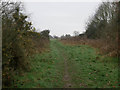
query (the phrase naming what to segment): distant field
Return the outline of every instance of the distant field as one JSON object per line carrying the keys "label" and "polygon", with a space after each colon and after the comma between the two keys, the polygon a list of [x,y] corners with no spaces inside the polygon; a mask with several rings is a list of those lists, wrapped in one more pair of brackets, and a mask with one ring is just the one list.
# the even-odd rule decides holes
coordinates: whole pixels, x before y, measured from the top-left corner
{"label": "distant field", "polygon": [[30,58],[31,65],[31,69],[30,72],[26,72],[26,73],[20,76],[14,76],[15,79],[14,86],[11,87],[28,88],[61,88],[65,87],[76,88],[114,88],[118,87],[118,58],[104,57],[101,55],[96,54],[97,49],[91,48],[90,46],[84,45],[78,45],[74,46],[68,45],[64,45],[60,42],[56,40],[51,40],[50,45],[50,50],[45,52],[41,54],[37,54]]}

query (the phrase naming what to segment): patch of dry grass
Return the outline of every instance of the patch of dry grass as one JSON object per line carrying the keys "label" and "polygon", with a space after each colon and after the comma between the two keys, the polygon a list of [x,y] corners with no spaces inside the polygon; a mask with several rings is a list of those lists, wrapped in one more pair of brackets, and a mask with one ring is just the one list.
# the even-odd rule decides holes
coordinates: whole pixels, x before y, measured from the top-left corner
{"label": "patch of dry grass", "polygon": [[99,50],[99,52],[97,53],[104,54],[106,56],[110,56],[114,57],[118,56],[118,44],[117,40],[115,41],[106,40],[102,39],[79,39],[79,40],[75,38],[70,38],[72,39],[64,39],[60,41],[65,44],[76,45],[89,45],[94,48],[98,48]]}

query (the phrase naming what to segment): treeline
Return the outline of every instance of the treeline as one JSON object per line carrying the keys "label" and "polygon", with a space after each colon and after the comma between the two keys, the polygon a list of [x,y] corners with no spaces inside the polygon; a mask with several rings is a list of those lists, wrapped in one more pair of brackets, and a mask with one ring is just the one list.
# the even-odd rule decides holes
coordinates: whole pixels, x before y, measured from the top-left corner
{"label": "treeline", "polygon": [[49,30],[45,30],[39,33],[37,32],[35,32],[35,28],[33,27],[31,22],[27,20],[28,18],[28,16],[24,14],[24,10],[22,4],[23,3],[17,2],[2,2],[2,7],[0,7],[0,11],[2,12],[2,84],[3,88],[6,87],[10,87],[14,82],[14,77],[15,75],[19,75],[23,72],[31,70],[30,69],[29,55],[30,56],[32,56],[32,54],[40,52],[45,48],[49,46]]}
{"label": "treeline", "polygon": [[82,44],[87,44],[92,46],[95,47],[99,48],[102,51],[100,52],[110,56],[117,56],[118,48],[118,34],[120,34],[120,31],[119,33],[118,29],[120,26],[120,25],[119,21],[118,16],[120,12],[119,7],[120,9],[120,2],[102,2],[99,6],[95,13],[88,21],[86,27],[86,31],[84,33],[80,34],[77,36],[71,38],[70,40],[70,37],[68,41],[78,42]]}
{"label": "treeline", "polygon": [[85,34],[86,35],[88,39],[96,39],[99,41],[94,45],[98,44],[102,45],[100,46],[96,45],[103,51],[104,51],[104,53],[109,55],[111,56],[115,56],[117,55],[118,45],[118,9],[117,11],[118,7],[118,2],[103,2],[99,7],[95,14],[88,23],[87,26]]}

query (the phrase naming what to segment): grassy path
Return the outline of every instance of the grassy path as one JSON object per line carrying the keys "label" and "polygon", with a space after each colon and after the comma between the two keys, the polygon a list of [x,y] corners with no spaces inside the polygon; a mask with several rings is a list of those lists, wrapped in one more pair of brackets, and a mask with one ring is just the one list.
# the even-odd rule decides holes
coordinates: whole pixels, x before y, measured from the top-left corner
{"label": "grassy path", "polygon": [[69,73],[68,60],[69,59],[67,53],[66,54],[65,49],[63,45],[59,43],[56,45],[57,44],[53,45],[58,48],[56,49],[58,49],[60,54],[58,54],[64,58],[61,60],[64,66],[63,67],[63,78],[64,86],[62,87],[67,88],[68,88],[72,86],[70,73]]}
{"label": "grassy path", "polygon": [[25,73],[21,76],[15,76],[15,80],[16,80],[13,87],[28,88],[72,88],[100,88],[100,87],[104,88],[114,87],[118,87],[118,67],[117,62],[118,64],[117,58],[102,57],[101,55],[97,55],[96,52],[96,50],[88,46],[81,45],[75,46],[64,45],[58,41],[54,40],[52,40],[50,46],[50,51],[40,54],[34,55],[34,57],[30,59],[31,64],[31,68],[30,72],[27,72]]}

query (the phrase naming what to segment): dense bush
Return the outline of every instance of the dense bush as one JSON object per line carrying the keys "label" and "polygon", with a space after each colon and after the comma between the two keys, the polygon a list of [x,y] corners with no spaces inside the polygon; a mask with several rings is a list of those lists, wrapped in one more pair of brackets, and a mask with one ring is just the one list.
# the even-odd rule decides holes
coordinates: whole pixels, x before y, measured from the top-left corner
{"label": "dense bush", "polygon": [[[34,29],[30,21],[25,20],[29,17],[22,13],[23,10],[21,6],[22,6],[22,4],[18,2],[10,3],[12,2],[3,2],[3,7],[1,7],[2,13],[2,48],[2,65],[3,75],[2,73],[3,81],[3,87],[7,87],[11,86],[12,83],[14,83],[14,79],[13,76],[15,75],[19,75],[23,72],[25,71],[29,71],[30,70],[30,66],[28,56],[30,56],[34,53],[35,53],[36,48],[40,47],[44,47],[45,45],[45,44],[49,43],[49,30],[43,31],[41,33],[33,32],[33,28]],[[39,43],[39,46],[36,44]],[[44,39],[44,43],[43,41]]]}

